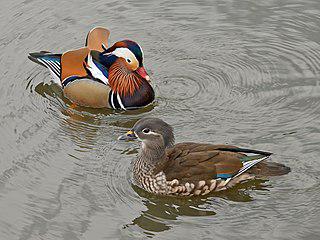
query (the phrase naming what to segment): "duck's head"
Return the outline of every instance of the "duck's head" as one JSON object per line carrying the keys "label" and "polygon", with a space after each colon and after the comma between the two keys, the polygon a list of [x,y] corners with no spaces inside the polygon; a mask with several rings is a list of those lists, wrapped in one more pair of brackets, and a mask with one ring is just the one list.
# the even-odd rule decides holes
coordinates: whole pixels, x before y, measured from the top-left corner
{"label": "duck's head", "polygon": [[133,73],[133,72],[140,77],[148,81],[150,80],[150,78],[145,69],[143,65],[143,53],[142,49],[139,44],[133,41],[129,40],[124,40],[117,42],[112,46],[104,51],[102,54],[105,55],[112,55],[116,57],[117,58],[116,62],[117,62],[127,69],[127,71]]}
{"label": "duck's head", "polygon": [[162,120],[158,118],[143,118],[136,122],[132,129],[117,139],[127,141],[137,139],[143,142],[143,146],[151,146],[162,147],[172,147],[174,143],[174,139],[173,128],[168,124]]}
{"label": "duck's head", "polygon": [[94,50],[100,52],[101,54],[98,60],[109,69],[117,59],[125,67],[127,71],[131,72],[135,72],[137,75],[148,81],[151,80],[143,66],[143,53],[142,49],[139,44],[133,41],[129,40],[124,40],[116,42],[114,45],[108,48],[108,40],[110,33],[108,29],[101,27],[95,27],[89,31],[86,40],[86,45],[90,50]]}

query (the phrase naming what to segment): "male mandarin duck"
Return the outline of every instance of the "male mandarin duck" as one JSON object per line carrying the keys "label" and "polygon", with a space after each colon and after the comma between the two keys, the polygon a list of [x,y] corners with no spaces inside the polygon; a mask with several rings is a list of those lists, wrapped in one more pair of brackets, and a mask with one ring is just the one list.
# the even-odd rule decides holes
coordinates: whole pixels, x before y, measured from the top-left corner
{"label": "male mandarin duck", "polygon": [[143,118],[137,122],[131,130],[124,135],[120,136],[118,140],[130,140],[137,139],[143,142],[138,157],[133,163],[133,179],[135,184],[146,191],[157,194],[168,195],[178,195],[183,196],[204,195],[214,191],[220,191],[231,187],[240,182],[260,176],[282,175],[290,172],[290,168],[278,163],[272,162],[264,162],[272,154],[269,152],[240,148],[234,146],[224,145],[217,145],[187,142],[174,145],[174,136],[172,127],[160,119],[154,118]]}
{"label": "male mandarin duck", "polygon": [[136,42],[129,40],[125,40],[117,42],[112,46],[108,48],[108,44],[109,30],[97,26],[88,33],[85,47],[60,54],[54,54],[47,52],[29,53],[29,59],[46,67],[49,69],[55,82],[61,86],[64,94],[70,101],[78,105],[96,108],[109,108],[126,110],[146,106],[154,100],[154,91],[149,82],[150,79],[143,65],[143,52],[140,46]]}

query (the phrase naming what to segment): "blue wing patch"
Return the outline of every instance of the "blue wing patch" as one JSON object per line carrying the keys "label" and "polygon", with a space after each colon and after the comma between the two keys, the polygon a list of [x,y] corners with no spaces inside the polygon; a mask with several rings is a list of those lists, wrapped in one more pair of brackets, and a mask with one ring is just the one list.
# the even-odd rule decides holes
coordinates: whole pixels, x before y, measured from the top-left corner
{"label": "blue wing patch", "polygon": [[217,178],[226,179],[233,177],[233,174],[217,174]]}

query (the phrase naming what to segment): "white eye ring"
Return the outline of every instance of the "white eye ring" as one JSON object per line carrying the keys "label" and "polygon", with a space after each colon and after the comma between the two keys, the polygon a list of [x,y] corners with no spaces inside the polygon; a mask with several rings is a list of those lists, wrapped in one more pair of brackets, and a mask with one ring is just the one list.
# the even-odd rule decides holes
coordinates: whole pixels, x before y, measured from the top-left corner
{"label": "white eye ring", "polygon": [[148,134],[152,131],[148,128],[146,128],[142,130],[143,133]]}
{"label": "white eye ring", "polygon": [[127,58],[126,57],[126,61],[129,63],[131,63],[131,59]]}

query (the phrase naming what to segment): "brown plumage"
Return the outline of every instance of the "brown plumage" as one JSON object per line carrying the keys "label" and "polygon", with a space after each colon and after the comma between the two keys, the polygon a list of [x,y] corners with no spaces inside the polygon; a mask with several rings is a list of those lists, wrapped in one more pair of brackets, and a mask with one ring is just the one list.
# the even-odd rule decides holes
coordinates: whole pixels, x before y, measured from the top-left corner
{"label": "brown plumage", "polygon": [[71,50],[66,52],[62,54],[61,59],[61,74],[60,76],[62,84],[68,77],[77,75],[75,76],[83,77],[87,76],[87,72],[85,68],[84,69],[84,64],[86,64],[85,60],[90,52],[90,49],[86,47],[75,50]]}
{"label": "brown plumage", "polygon": [[[138,121],[130,131],[118,139],[123,140],[138,139],[142,141],[142,146],[139,156],[133,163],[133,177],[136,184],[140,187],[150,192],[158,194],[190,196],[195,195],[204,195],[210,192],[223,190],[229,188],[242,181],[248,180],[256,177],[256,172],[259,176],[268,174],[269,166],[273,166],[272,175],[282,175],[288,173],[291,169],[281,164],[276,163],[268,164],[264,162],[272,153],[255,150],[240,148],[234,146],[205,144],[188,142],[174,145],[174,138],[172,129],[168,124],[157,118],[145,118]],[[247,153],[254,154],[248,157]]]}
{"label": "brown plumage", "polygon": [[108,46],[108,41],[110,33],[111,32],[107,29],[102,27],[96,27],[89,31],[89,32],[86,39],[86,43],[85,45],[91,50],[95,50],[101,52],[105,50]]}
{"label": "brown plumage", "polygon": [[191,182],[203,180],[210,180],[217,177],[217,173],[230,174],[236,174],[241,169],[243,165],[239,159],[245,155],[243,154],[224,151],[220,151],[218,147],[226,147],[223,145],[216,145],[192,143],[180,143],[171,148],[166,151],[167,159],[165,159],[165,164],[161,166],[162,170],[166,175],[167,180],[172,180],[176,178],[181,180],[181,182]]}

